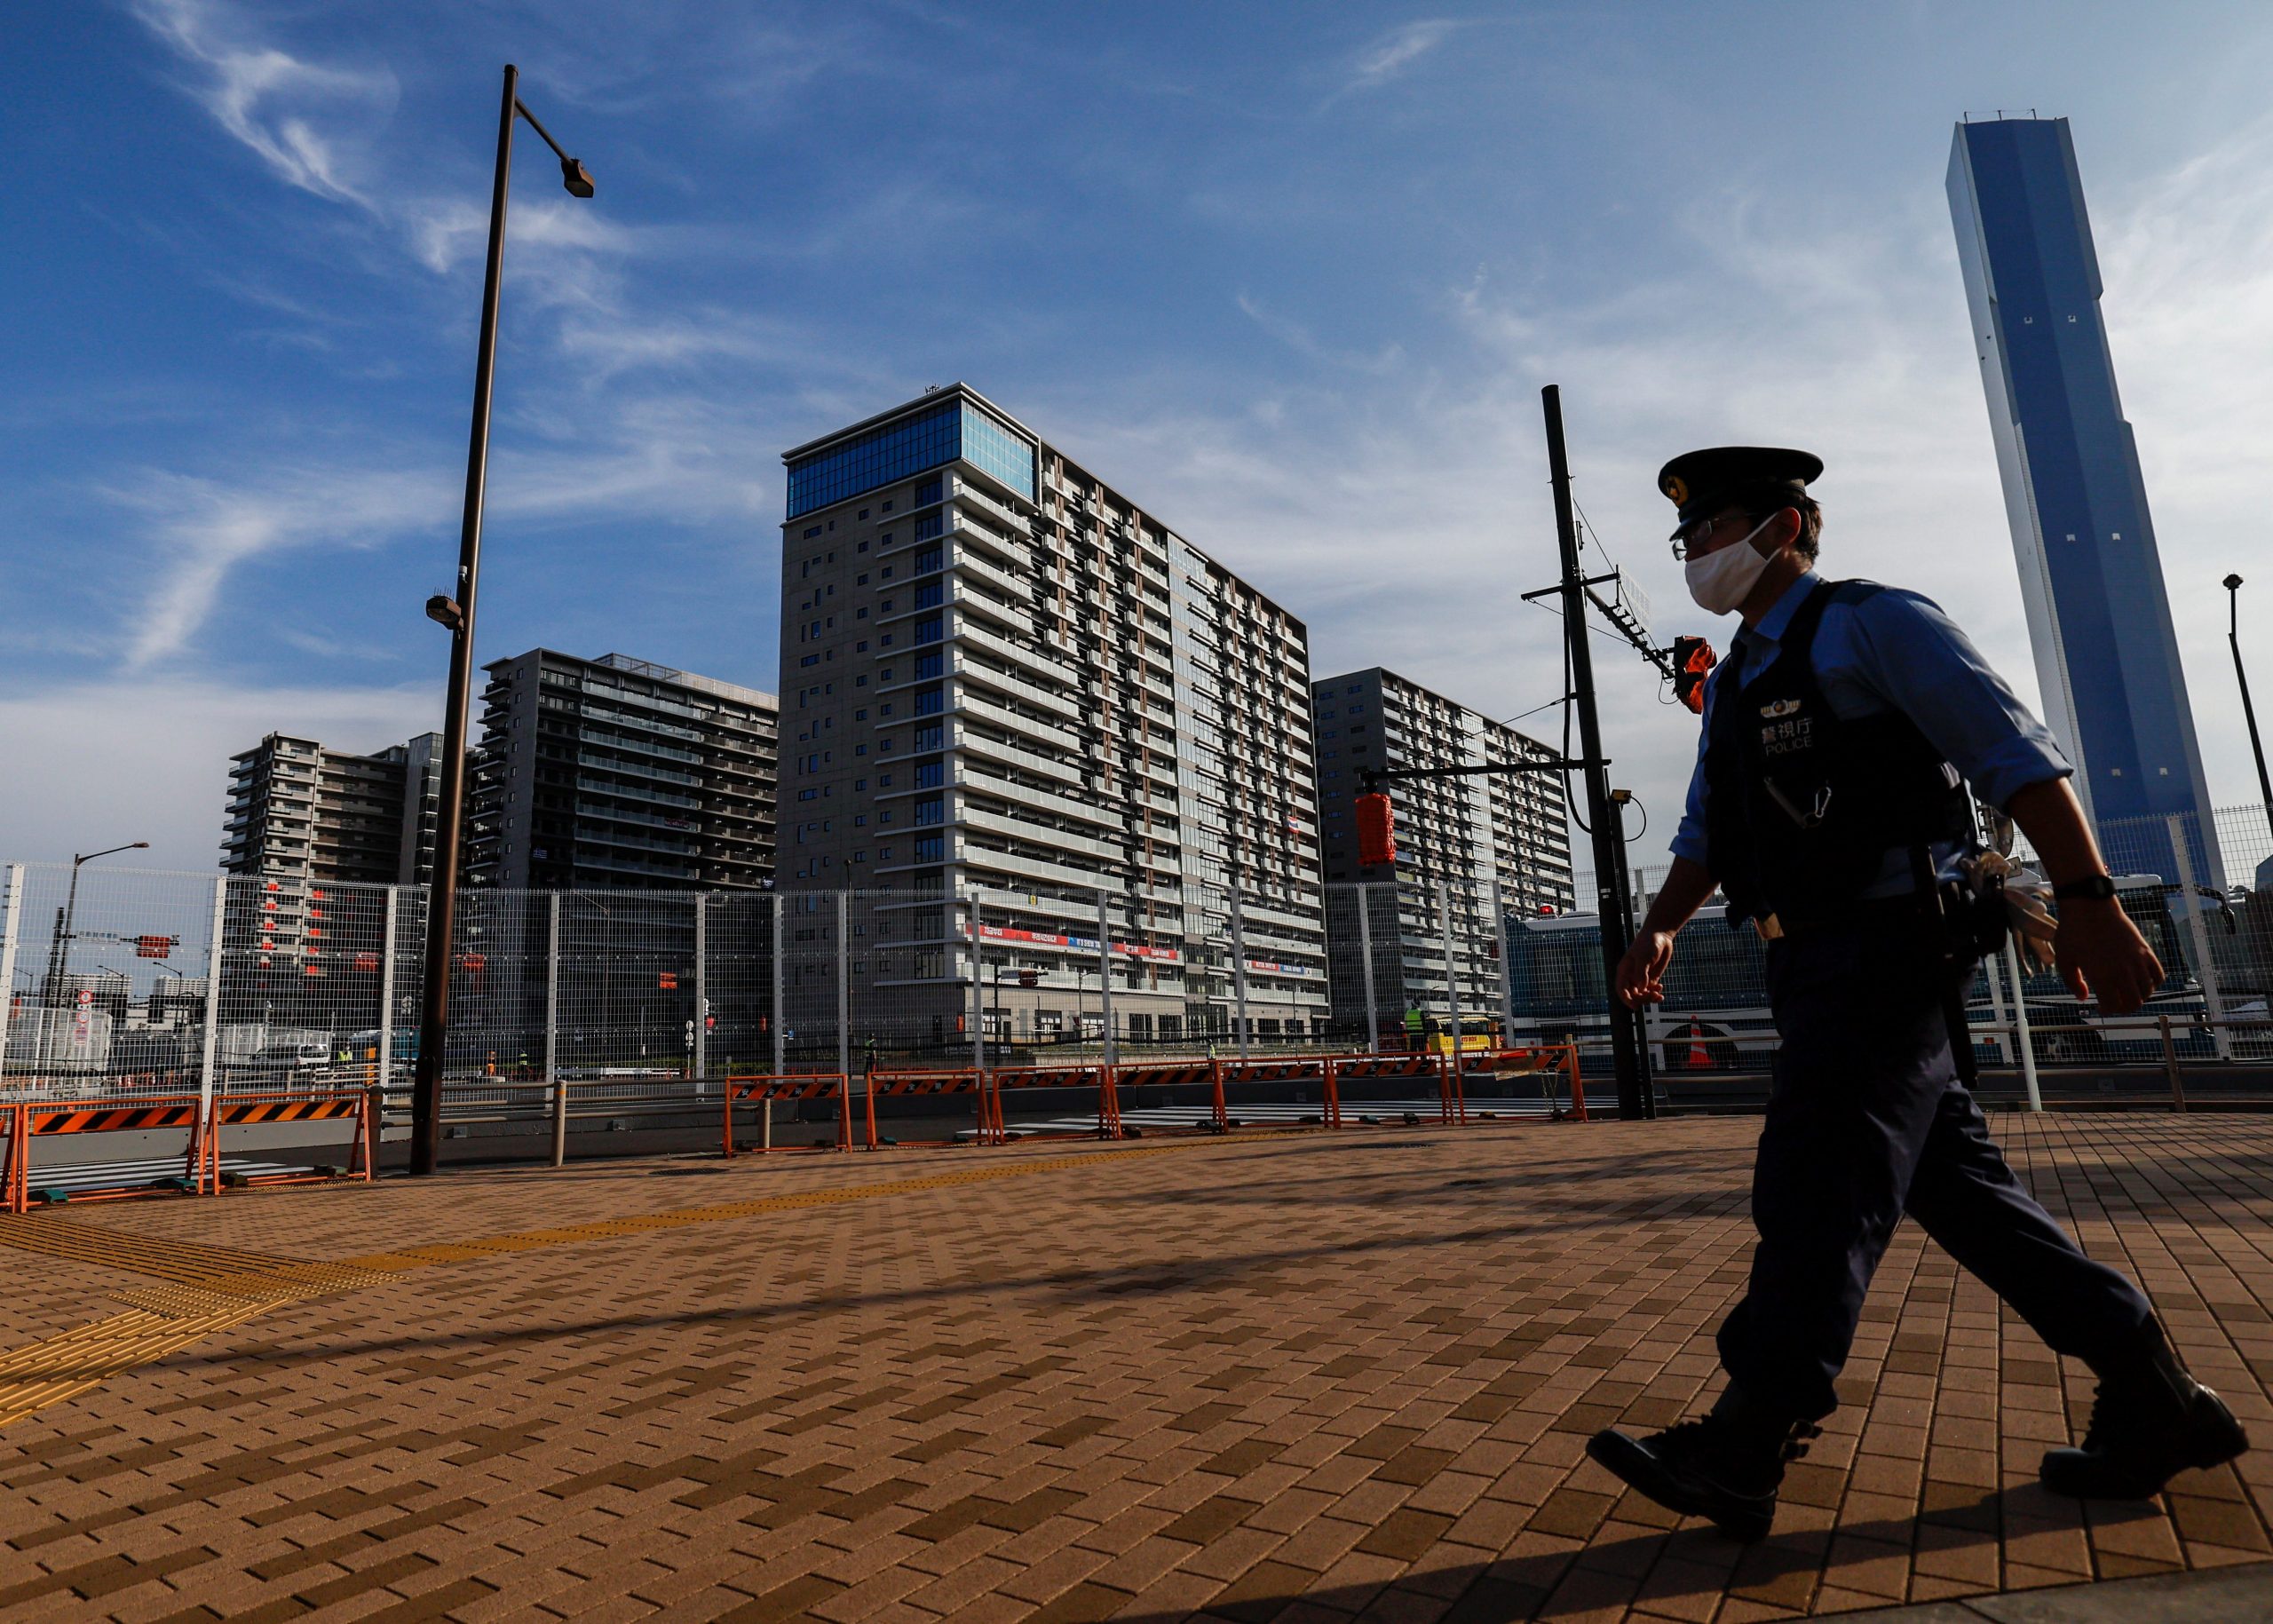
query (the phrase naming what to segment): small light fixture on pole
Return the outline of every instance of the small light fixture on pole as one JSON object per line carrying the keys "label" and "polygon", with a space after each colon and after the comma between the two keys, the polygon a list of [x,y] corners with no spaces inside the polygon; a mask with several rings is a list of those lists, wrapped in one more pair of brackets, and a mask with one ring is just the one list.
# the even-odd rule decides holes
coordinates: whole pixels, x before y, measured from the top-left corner
{"label": "small light fixture on pole", "polygon": [[76,885],[81,866],[96,859],[128,850],[148,849],[150,842],[139,841],[85,854],[74,856],[66,906],[59,911],[58,925],[51,945],[45,996],[51,1007],[62,1002],[61,980],[67,969],[68,946],[74,936]]}
{"label": "small light fixture on pole", "polygon": [[2273,826],[2273,779],[2269,779],[2267,765],[2255,719],[2237,637],[2237,593],[2244,582],[2239,574],[2229,574],[2222,582],[2229,597],[2229,642],[2261,788],[2261,798],[2269,817],[2269,826]]}
{"label": "small light fixture on pole", "polygon": [[452,640],[445,717],[433,876],[429,900],[419,1045],[414,1070],[411,1172],[430,1175],[437,1165],[463,794],[475,611],[511,155],[515,116],[525,118],[561,161],[564,187],[574,196],[590,198],[596,188],[582,162],[566,154],[517,97],[518,69],[510,64],[504,67],[461,538],[455,596],[439,594],[426,601],[425,614],[450,631]]}

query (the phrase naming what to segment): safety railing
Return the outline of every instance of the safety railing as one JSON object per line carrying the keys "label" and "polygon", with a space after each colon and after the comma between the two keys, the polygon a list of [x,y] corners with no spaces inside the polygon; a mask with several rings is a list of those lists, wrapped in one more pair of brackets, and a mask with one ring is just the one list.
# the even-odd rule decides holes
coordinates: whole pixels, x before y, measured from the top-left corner
{"label": "safety railing", "polygon": [[[2009,1096],[2015,1081],[2031,1110],[2125,1109],[2166,1100],[2173,1112],[2189,1111],[2188,1078],[2198,1087],[2197,1104],[2258,1106],[2273,1103],[2273,1018],[2215,1017],[2191,1011],[2144,1010],[2133,1015],[2066,1021],[1973,1021],[1968,1026],[1976,1065],[2007,1074],[2005,1088],[1976,1088],[1991,1097]],[[1761,1034],[1710,1033],[1696,1021],[1656,1042],[1654,1073],[1660,1085],[1693,1087],[1762,1075],[1773,1053],[1761,1053]],[[2124,1088],[2122,1080],[2134,1075],[2152,1082],[2145,1089]]]}
{"label": "safety railing", "polygon": [[880,1140],[875,1104],[878,1097],[939,1097],[968,1094],[977,1096],[981,1134],[986,1126],[986,1086],[984,1074],[973,1068],[932,1070],[874,1071],[864,1076],[862,1089],[866,1148],[872,1150],[896,1140]]}
{"label": "safety railing", "polygon": [[[772,1152],[772,1104],[780,1100],[803,1101],[816,1099],[832,1099],[836,1105],[836,1149],[851,1150],[852,1140],[846,1075],[840,1073],[799,1073],[730,1077],[723,1080],[723,1155],[729,1160],[748,1148]],[[753,1104],[761,1105],[762,1141],[755,1147],[738,1145],[735,1136],[735,1107]]]}
{"label": "safety railing", "polygon": [[[21,1102],[0,1105],[0,1126],[4,1126],[8,1147],[0,1171],[0,1206],[12,1214],[28,1212],[36,1190],[42,1205],[107,1200],[162,1193],[215,1194],[227,1188],[278,1183],[327,1181],[341,1175],[329,1167],[248,1175],[224,1171],[223,1134],[230,1127],[352,1119],[355,1134],[344,1161],[345,1175],[368,1180],[375,1176],[379,1131],[378,1102],[375,1091],[360,1089],[237,1094],[202,1103],[196,1096]],[[40,1180],[33,1147],[42,1137],[183,1129],[185,1139],[180,1174],[150,1177],[138,1161],[136,1176],[64,1178],[59,1168],[52,1186]]]}
{"label": "safety railing", "polygon": [[[199,1100],[194,1095],[123,1102],[101,1099],[39,1103],[20,1102],[0,1107],[0,1121],[6,1125],[8,1150],[0,1184],[6,1212],[21,1215],[29,1209],[33,1187],[33,1145],[37,1138],[58,1136],[181,1129],[186,1130],[181,1175],[156,1182],[146,1177],[131,1183],[74,1186],[67,1199],[81,1200],[109,1200],[163,1191],[185,1192],[194,1189],[202,1142]],[[43,1203],[63,1197],[60,1190],[43,1193]]]}
{"label": "safety railing", "polygon": [[[262,1094],[240,1093],[216,1097],[199,1125],[194,1186],[197,1194],[218,1194],[228,1189],[281,1184],[326,1181],[343,1176],[369,1183],[376,1176],[380,1132],[380,1095],[375,1088],[349,1092],[282,1090]],[[311,1168],[307,1173],[224,1174],[223,1134],[229,1128],[344,1120],[354,1121],[354,1135],[344,1170]]]}

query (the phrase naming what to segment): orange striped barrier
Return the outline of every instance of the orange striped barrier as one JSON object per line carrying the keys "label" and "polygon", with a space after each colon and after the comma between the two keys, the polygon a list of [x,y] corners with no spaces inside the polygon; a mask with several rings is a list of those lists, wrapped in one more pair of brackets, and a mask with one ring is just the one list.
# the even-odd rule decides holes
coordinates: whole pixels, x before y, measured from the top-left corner
{"label": "orange striped barrier", "polygon": [[733,1076],[724,1079],[723,1127],[724,1132],[723,1155],[730,1159],[737,1153],[733,1133],[733,1110],[738,1104],[763,1103],[769,1107],[773,1101],[834,1098],[837,1103],[837,1150],[851,1149],[851,1129],[846,1077],[839,1073]]}
{"label": "orange striped barrier", "polygon": [[[198,1193],[220,1193],[224,1187],[221,1172],[222,1130],[227,1127],[282,1122],[354,1120],[358,1126],[351,1148],[347,1176],[368,1183],[375,1178],[379,1135],[379,1102],[376,1089],[359,1089],[350,1091],[286,1091],[217,1096],[198,1135],[195,1184]],[[328,1180],[332,1175],[311,1172],[306,1174],[276,1174],[242,1180],[249,1184],[267,1184]]]}
{"label": "orange striped barrier", "polygon": [[978,1096],[980,1126],[983,1137],[986,1118],[984,1075],[974,1068],[938,1070],[875,1072],[867,1075],[865,1093],[867,1149],[879,1149],[875,1099],[880,1095],[892,1097],[937,1097],[970,1092]]}
{"label": "orange striped barrier", "polygon": [[1121,1129],[1119,1107],[1113,1097],[1113,1069],[1097,1063],[993,1068],[986,1074],[986,1088],[982,1096],[981,1142],[998,1145],[1009,1141],[1001,1096],[1006,1089],[1096,1088],[1099,1092],[1098,1134],[1118,1137]]}
{"label": "orange striped barrier", "polygon": [[[0,1204],[8,1213],[21,1214],[29,1210],[31,1140],[40,1137],[182,1127],[189,1130],[183,1176],[186,1183],[193,1180],[200,1139],[198,1119],[200,1102],[195,1095],[126,1101],[21,1102],[0,1107],[0,1121],[5,1122],[9,1144],[4,1168],[0,1168]],[[147,1187],[74,1191],[74,1200],[107,1200],[156,1192]]]}

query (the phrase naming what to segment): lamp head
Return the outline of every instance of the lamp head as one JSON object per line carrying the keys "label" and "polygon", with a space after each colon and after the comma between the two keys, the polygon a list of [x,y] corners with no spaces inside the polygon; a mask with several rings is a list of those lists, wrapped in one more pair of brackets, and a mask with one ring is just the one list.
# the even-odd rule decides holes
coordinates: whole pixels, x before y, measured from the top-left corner
{"label": "lamp head", "polygon": [[2237,574],[2231,574],[2224,578],[2222,584],[2229,591],[2237,590],[2243,583],[2243,577]]}
{"label": "lamp head", "polygon": [[138,841],[131,844],[127,849],[147,849],[151,844],[147,841]]}
{"label": "lamp head", "polygon": [[591,198],[595,193],[595,186],[591,177],[581,160],[571,157],[562,159],[563,184],[569,194],[579,198]]}

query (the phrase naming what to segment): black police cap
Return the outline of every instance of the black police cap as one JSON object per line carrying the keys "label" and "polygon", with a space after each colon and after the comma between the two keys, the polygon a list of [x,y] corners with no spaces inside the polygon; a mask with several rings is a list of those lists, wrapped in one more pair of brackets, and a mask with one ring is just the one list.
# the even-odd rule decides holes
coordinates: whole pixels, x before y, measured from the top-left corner
{"label": "black police cap", "polygon": [[1808,484],[1820,476],[1824,467],[1821,458],[1797,449],[1754,447],[1720,447],[1688,452],[1667,462],[1658,475],[1659,488],[1675,504],[1679,521],[1685,524],[1730,505],[1753,506],[1758,499],[1803,497]]}

